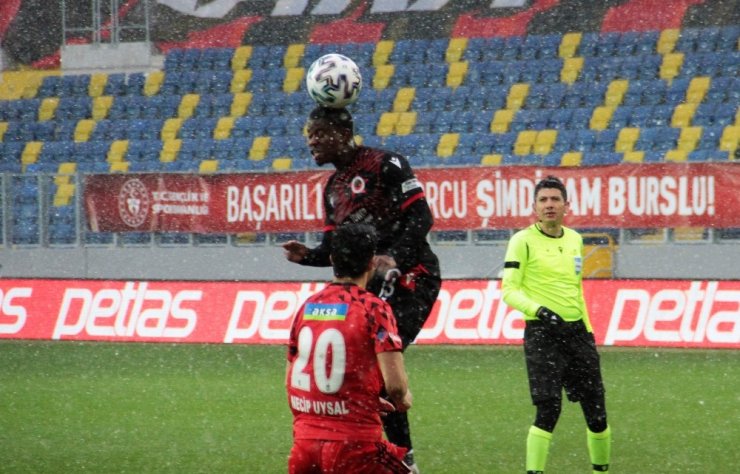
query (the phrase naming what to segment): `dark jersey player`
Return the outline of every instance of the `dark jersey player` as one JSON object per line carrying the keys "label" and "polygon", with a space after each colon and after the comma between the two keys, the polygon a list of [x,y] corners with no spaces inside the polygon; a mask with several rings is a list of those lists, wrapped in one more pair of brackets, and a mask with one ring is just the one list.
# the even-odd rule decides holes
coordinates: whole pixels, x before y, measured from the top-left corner
{"label": "dark jersey player", "polygon": [[[318,107],[311,112],[307,123],[308,145],[317,165],[332,164],[337,169],[328,179],[324,191],[325,226],[322,240],[319,246],[311,249],[296,240],[283,244],[287,260],[304,265],[315,266],[328,266],[333,232],[337,227],[350,223],[365,223],[373,226],[379,235],[375,274],[368,284],[368,290],[385,299],[393,309],[404,348],[414,341],[432,310],[441,286],[439,261],[427,242],[427,235],[433,224],[433,218],[421,184],[416,178],[406,158],[397,153],[357,145],[354,138],[352,117],[347,110]],[[408,464],[413,464],[413,452],[406,413],[393,413],[384,418],[385,431],[390,441],[409,450]]]}

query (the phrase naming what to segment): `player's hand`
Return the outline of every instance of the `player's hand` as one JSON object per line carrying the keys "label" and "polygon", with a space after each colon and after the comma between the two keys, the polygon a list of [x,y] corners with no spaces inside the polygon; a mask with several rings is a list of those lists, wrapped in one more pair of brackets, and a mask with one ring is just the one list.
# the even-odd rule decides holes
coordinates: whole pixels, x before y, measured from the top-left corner
{"label": "player's hand", "polygon": [[413,398],[410,390],[407,390],[401,402],[396,404],[396,409],[400,412],[404,412],[408,411],[411,407],[413,403]]}
{"label": "player's hand", "polygon": [[389,275],[389,271],[394,270],[396,271],[390,273],[393,274],[400,275],[400,271],[396,268],[397,264],[395,260],[392,256],[386,255],[377,255],[374,257],[375,271],[376,273],[385,279]]}
{"label": "player's hand", "polygon": [[564,322],[561,316],[556,313],[548,308],[543,306],[541,306],[536,313],[536,317],[550,326],[550,327],[555,328],[560,327]]}
{"label": "player's hand", "polygon": [[380,403],[379,411],[381,416],[385,416],[389,413],[397,411],[396,410],[396,408],[394,404],[390,401],[382,397],[379,397],[379,405]]}
{"label": "player's hand", "polygon": [[282,245],[286,259],[294,263],[298,263],[307,255],[309,248],[302,243],[298,241],[294,240],[290,240]]}

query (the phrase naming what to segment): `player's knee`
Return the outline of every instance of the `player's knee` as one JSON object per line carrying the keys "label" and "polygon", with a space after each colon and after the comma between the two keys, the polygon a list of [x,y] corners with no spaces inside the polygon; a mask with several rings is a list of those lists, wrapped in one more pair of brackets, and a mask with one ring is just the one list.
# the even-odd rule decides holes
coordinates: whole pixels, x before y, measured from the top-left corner
{"label": "player's knee", "polygon": [[534,424],[537,427],[545,431],[553,432],[559,418],[561,411],[562,403],[561,399],[555,398],[548,398],[550,399],[543,400],[536,403],[536,416]]}

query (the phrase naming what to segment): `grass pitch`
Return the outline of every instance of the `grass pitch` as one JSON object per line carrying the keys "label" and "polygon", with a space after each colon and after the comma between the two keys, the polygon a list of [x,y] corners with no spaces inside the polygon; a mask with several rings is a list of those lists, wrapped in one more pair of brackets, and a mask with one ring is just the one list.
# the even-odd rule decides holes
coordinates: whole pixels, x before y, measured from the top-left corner
{"label": "grass pitch", "polygon": [[[286,460],[291,442],[291,418],[284,392],[285,349],[281,346],[132,344],[2,341],[0,351],[0,472],[87,473],[277,473],[286,472]],[[690,473],[733,472],[740,461],[736,443],[740,437],[740,351],[603,348],[601,352],[613,438],[612,472],[634,474],[660,472]],[[521,347],[485,347],[417,346],[407,350],[406,359],[416,403],[410,414],[417,460],[424,473],[523,473],[525,435],[535,413],[529,399]],[[590,473],[583,420],[579,406],[567,403],[551,445],[548,474]]]}

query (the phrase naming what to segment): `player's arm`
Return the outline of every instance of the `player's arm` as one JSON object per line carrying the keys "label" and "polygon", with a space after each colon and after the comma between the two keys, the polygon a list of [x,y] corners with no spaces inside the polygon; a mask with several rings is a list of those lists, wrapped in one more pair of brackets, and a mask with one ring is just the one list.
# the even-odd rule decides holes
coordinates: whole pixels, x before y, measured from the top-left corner
{"label": "player's arm", "polygon": [[[588,331],[589,332],[593,333],[593,331],[586,302],[585,301],[583,286],[583,273],[581,270],[580,277],[579,286],[581,303],[582,309],[583,321]],[[584,251],[582,238],[581,240],[579,249],[582,260],[583,260]]]}
{"label": "player's arm", "polygon": [[322,241],[316,248],[310,248],[298,241],[294,240],[289,241],[283,244],[284,253],[286,258],[292,262],[307,266],[324,267],[332,265],[329,257],[331,249],[332,234],[335,224],[330,217],[332,214],[330,201],[325,189],[324,200],[324,208],[327,216],[324,227]]}
{"label": "player's arm", "polygon": [[419,242],[425,240],[434,223],[433,215],[425,198],[422,185],[415,176],[407,160],[399,155],[392,155],[391,160],[384,165],[383,178],[394,192],[398,192],[402,212],[399,223],[402,230],[399,237],[389,251],[390,255],[394,258],[398,268],[404,272],[416,264],[416,254]]}
{"label": "player's arm", "polygon": [[508,244],[505,256],[504,269],[502,282],[503,298],[504,302],[509,306],[518,310],[531,318],[537,317],[537,313],[541,305],[531,299],[526,293],[523,288],[523,283],[526,273],[529,252],[526,241],[521,234],[515,234],[510,240]]}
{"label": "player's arm", "polygon": [[386,392],[398,411],[405,411],[412,407],[412,395],[408,388],[408,381],[404,363],[403,353],[399,351],[378,352],[377,357],[378,362],[383,378]]}

